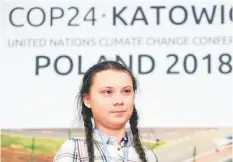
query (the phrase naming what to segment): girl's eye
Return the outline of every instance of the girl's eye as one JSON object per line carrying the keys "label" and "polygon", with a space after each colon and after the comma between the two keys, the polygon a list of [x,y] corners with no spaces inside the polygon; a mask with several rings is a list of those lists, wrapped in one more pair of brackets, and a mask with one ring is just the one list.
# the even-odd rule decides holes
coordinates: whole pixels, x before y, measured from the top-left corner
{"label": "girl's eye", "polygon": [[113,93],[112,92],[111,90],[105,90],[104,93],[109,94]]}
{"label": "girl's eye", "polygon": [[126,93],[130,93],[132,91],[128,89],[128,90],[123,91]]}

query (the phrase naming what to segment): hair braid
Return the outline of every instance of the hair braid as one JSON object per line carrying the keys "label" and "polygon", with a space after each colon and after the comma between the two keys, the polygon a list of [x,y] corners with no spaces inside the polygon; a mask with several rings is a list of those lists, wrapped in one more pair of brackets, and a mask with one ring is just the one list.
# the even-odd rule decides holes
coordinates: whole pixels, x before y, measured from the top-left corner
{"label": "hair braid", "polygon": [[140,160],[143,162],[147,162],[147,161],[144,150],[141,143],[139,136],[139,131],[137,126],[138,124],[138,116],[135,106],[133,112],[133,113],[130,119],[130,126],[132,133],[133,136],[133,140],[135,148],[136,151],[139,156]]}

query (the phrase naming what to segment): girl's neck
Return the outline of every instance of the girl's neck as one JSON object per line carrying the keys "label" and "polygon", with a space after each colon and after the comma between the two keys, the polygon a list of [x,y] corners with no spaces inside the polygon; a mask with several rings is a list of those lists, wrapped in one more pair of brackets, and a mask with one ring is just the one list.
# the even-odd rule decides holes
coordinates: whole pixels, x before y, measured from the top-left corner
{"label": "girl's neck", "polygon": [[125,127],[117,128],[108,128],[98,124],[96,124],[95,127],[96,128],[100,130],[105,136],[113,136],[115,137],[118,144],[120,144],[123,137],[124,138],[125,138],[125,134],[126,130]]}

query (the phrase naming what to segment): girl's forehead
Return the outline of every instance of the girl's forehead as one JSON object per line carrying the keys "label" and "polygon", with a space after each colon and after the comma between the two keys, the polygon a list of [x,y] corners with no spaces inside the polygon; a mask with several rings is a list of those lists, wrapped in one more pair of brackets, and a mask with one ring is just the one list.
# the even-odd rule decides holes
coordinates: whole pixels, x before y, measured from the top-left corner
{"label": "girl's forehead", "polygon": [[128,72],[123,71],[111,70],[105,70],[100,72],[99,72],[95,74],[92,81],[92,85],[95,86],[101,87],[102,86],[132,86],[132,79]]}

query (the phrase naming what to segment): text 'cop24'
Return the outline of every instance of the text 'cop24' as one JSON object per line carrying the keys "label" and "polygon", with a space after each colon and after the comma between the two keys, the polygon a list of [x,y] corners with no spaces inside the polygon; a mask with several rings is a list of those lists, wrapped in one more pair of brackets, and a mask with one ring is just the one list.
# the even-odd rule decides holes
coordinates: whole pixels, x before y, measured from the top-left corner
{"label": "text 'cop24'", "polygon": [[66,8],[61,6],[36,6],[28,8],[21,6],[16,6],[11,8],[8,13],[9,17],[8,21],[11,26],[18,28],[26,26],[33,27],[41,27],[46,26],[53,27],[57,26],[59,27],[63,26],[76,27],[84,26],[87,24],[91,26],[99,25],[100,24],[104,25],[119,26],[126,26],[143,25],[147,26],[152,25],[161,25],[165,24],[178,25],[193,24],[197,25],[206,24],[210,25],[213,24],[231,24],[233,21],[233,7],[230,5],[214,5],[210,6],[189,4],[191,5],[175,5],[171,6],[159,5],[153,5],[145,7],[143,6],[109,6],[105,7],[95,6],[86,7],[81,5],[77,6],[73,5]]}

